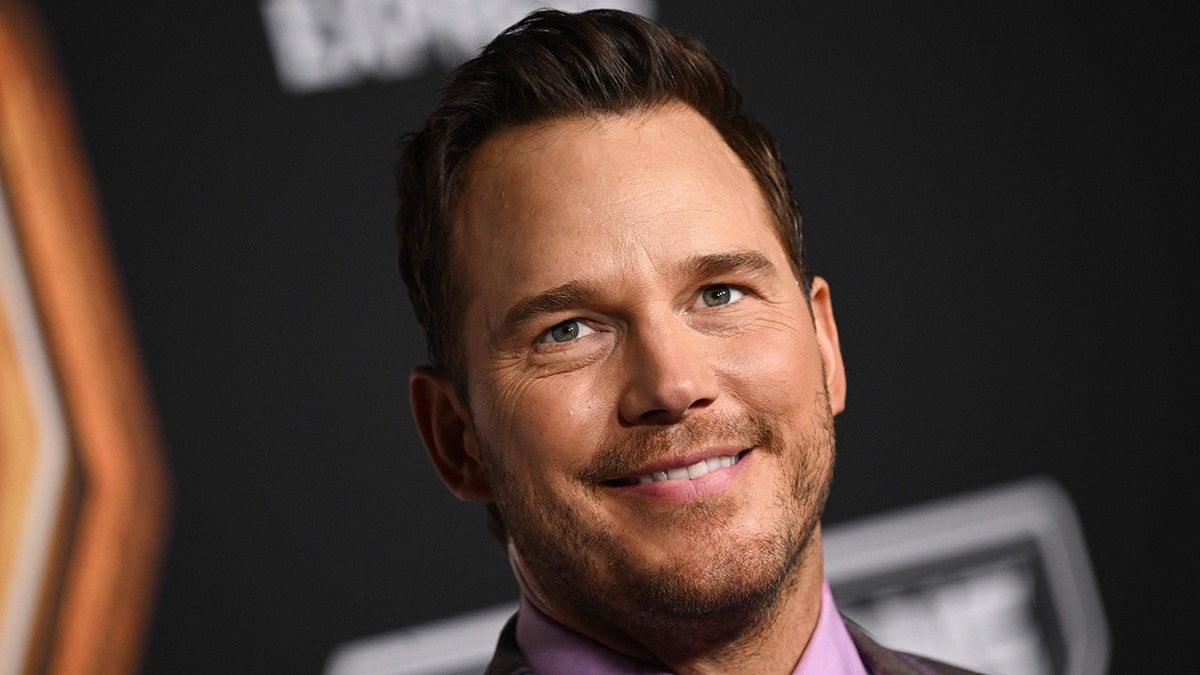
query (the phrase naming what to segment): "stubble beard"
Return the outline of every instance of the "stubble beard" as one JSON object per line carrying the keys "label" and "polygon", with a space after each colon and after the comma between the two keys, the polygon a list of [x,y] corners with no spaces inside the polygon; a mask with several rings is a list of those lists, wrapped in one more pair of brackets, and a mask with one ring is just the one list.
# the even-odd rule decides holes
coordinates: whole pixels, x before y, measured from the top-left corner
{"label": "stubble beard", "polygon": [[827,396],[821,396],[808,429],[777,432],[766,421],[755,418],[700,421],[686,426],[643,429],[612,445],[579,474],[580,483],[594,490],[607,490],[595,480],[623,474],[623,467],[637,467],[673,444],[729,437],[731,432],[762,454],[796,457],[791,481],[778,487],[774,496],[781,518],[771,531],[750,533],[728,531],[738,506],[733,497],[678,506],[671,515],[640,524],[682,530],[697,543],[695,553],[654,565],[633,555],[619,534],[591,521],[586,513],[536,485],[512,475],[482,435],[478,436],[499,510],[521,560],[543,594],[583,626],[591,627],[645,644],[644,636],[653,636],[681,654],[712,652],[747,644],[752,636],[771,627],[778,603],[796,583],[798,566],[815,532],[829,492],[834,460],[834,431]]}

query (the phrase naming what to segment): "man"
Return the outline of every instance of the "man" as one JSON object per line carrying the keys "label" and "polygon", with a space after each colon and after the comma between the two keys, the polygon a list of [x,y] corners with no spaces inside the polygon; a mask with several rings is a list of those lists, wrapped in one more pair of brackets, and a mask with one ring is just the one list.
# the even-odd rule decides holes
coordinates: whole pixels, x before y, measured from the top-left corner
{"label": "man", "polygon": [[820,520],[834,465],[833,416],[844,408],[846,384],[828,285],[805,271],[799,213],[772,138],[744,112],[732,81],[699,44],[627,13],[599,11],[573,15],[541,10],[511,28],[452,74],[440,105],[405,145],[399,167],[401,269],[428,343],[431,366],[417,369],[409,382],[413,412],[426,448],[445,483],[461,499],[484,501],[522,590],[522,608],[503,634],[489,673],[960,673],[957,669],[886,650],[839,617],[823,575]]}

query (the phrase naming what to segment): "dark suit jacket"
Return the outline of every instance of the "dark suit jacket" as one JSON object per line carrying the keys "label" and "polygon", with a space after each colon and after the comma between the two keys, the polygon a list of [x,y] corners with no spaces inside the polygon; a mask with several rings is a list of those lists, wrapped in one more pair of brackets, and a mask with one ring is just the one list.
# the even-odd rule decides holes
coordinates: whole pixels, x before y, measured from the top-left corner
{"label": "dark suit jacket", "polygon": [[[849,633],[868,671],[874,675],[979,675],[973,672],[921,657],[891,650],[879,645],[860,627],[843,617]],[[484,675],[535,675],[520,651],[515,638],[516,614],[507,623],[501,633],[495,653]],[[570,675],[570,674],[546,674],[541,675]]]}

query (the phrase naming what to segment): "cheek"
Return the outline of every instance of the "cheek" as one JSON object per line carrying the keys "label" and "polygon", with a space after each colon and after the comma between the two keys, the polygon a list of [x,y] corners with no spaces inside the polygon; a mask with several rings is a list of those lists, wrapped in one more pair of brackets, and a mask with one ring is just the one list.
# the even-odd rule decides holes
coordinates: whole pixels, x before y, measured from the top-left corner
{"label": "cheek", "polygon": [[820,352],[813,335],[787,323],[772,325],[769,330],[759,330],[745,336],[735,348],[728,349],[725,370],[728,385],[743,402],[759,408],[777,408],[797,405],[799,401],[809,400],[808,392],[823,386]]}
{"label": "cheek", "polygon": [[595,453],[595,444],[604,434],[604,423],[609,414],[598,377],[577,372],[566,376],[556,376],[537,379],[515,379],[511,382],[495,384],[485,414],[477,419],[483,433],[502,446],[495,449],[507,453],[507,464],[531,474],[560,470],[568,472],[582,468]]}

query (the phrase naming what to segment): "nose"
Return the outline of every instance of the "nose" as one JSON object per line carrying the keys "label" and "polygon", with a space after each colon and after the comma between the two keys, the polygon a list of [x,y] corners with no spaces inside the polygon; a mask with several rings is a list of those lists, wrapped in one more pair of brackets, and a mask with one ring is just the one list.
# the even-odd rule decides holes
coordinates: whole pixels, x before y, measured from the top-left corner
{"label": "nose", "polygon": [[713,354],[708,351],[703,337],[682,322],[672,318],[631,331],[626,346],[628,353],[624,365],[627,370],[626,386],[621,395],[618,411],[623,424],[670,424],[680,421],[696,410],[703,409],[719,397],[719,381],[712,367]]}

